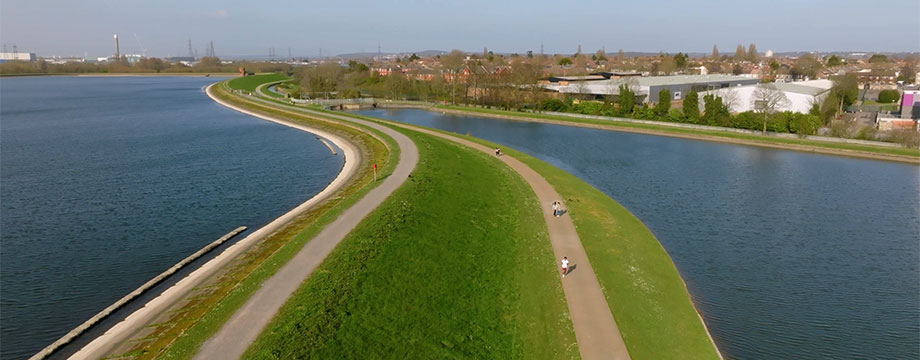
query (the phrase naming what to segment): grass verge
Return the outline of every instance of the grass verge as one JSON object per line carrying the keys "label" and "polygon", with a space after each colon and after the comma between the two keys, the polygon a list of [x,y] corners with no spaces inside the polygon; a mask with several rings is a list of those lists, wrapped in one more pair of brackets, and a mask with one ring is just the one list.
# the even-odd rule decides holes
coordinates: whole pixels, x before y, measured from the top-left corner
{"label": "grass verge", "polygon": [[556,122],[590,125],[596,125],[614,128],[624,128],[646,130],[662,133],[667,133],[731,139],[748,141],[754,143],[768,143],[784,145],[793,145],[877,154],[912,157],[920,160],[920,149],[898,148],[879,147],[867,145],[825,142],[801,139],[792,139],[718,131],[712,131],[646,124],[582,118],[535,113],[528,113],[461,106],[447,105],[439,105],[434,108],[456,111],[489,115],[524,120],[530,119],[545,120]]}
{"label": "grass verge", "polygon": [[[522,161],[546,178],[563,198],[572,219],[632,358],[637,359],[719,359],[718,354],[693,305],[687,289],[670,257],[647,227],[637,218],[613,199],[580,179],[543,161],[521,152],[480,139],[435,129],[430,129],[483,144],[490,148],[501,147],[505,153]],[[362,119],[366,116],[348,114]]]}
{"label": "grass verge", "polygon": [[[325,226],[374,187],[373,175],[368,166],[359,166],[359,172],[348,185],[329,199],[319,204],[249,250],[213,281],[189,294],[185,304],[169,313],[165,321],[152,325],[152,333],[135,342],[125,354],[137,359],[164,358],[191,358],[199,346],[217,330],[245,302],[264,280],[270,277],[308,241]],[[284,112],[270,111],[229,95],[218,86],[218,96],[237,105],[336,133],[348,138],[359,147],[365,163],[374,162],[381,164],[380,171],[383,176],[390,175],[400,154],[395,142],[379,133],[373,135],[354,128],[297,116]],[[377,139],[384,139],[387,143],[382,143]]]}
{"label": "grass verge", "polygon": [[512,170],[484,154],[426,135],[403,130],[418,145],[421,159],[411,178],[353,230],[298,290],[245,355],[249,358],[287,359],[292,358],[502,358],[537,359],[578,358],[578,351],[539,206],[531,189]]}
{"label": "grass verge", "polygon": [[230,80],[227,84],[231,89],[238,90],[242,90],[250,92],[254,92],[259,85],[266,83],[290,79],[286,75],[277,73],[272,73],[270,74],[263,74],[250,76],[240,77]]}

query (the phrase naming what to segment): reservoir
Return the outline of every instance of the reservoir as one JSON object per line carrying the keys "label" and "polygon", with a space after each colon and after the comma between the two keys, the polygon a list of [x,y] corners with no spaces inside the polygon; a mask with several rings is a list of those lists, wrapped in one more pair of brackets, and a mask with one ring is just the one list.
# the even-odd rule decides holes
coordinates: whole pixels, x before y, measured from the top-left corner
{"label": "reservoir", "polygon": [[343,165],[342,155],[335,156],[311,134],[241,114],[214,103],[202,89],[217,80],[203,77],[21,77],[0,79],[0,278],[0,359],[27,358],[110,304],[190,254],[238,226],[245,225],[253,231],[317,194],[336,176]]}
{"label": "reservoir", "polygon": [[726,358],[739,359],[847,358],[916,359],[920,356],[920,169],[914,165],[611,131],[444,114],[413,109],[360,110],[360,114],[436,128],[486,139],[530,154],[579,177],[624,205],[649,227],[673,259],[711,333]]}

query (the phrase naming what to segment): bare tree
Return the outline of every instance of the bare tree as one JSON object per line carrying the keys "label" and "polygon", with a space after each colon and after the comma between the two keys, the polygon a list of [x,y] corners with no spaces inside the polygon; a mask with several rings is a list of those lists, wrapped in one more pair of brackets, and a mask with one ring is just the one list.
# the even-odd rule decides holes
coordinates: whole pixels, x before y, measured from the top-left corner
{"label": "bare tree", "polygon": [[764,118],[763,123],[763,133],[765,135],[768,116],[779,111],[784,108],[789,106],[790,102],[784,93],[776,88],[774,84],[767,83],[765,84],[759,84],[753,94],[752,101],[755,109],[759,112],[763,113]]}
{"label": "bare tree", "polygon": [[737,106],[741,106],[740,99],[738,94],[733,87],[728,87],[717,91],[716,95],[722,98],[722,103],[727,107],[728,111],[733,113],[738,112],[736,108]]}
{"label": "bare tree", "polygon": [[459,50],[453,50],[441,58],[441,63],[448,77],[448,84],[452,103],[456,104],[457,103],[456,99],[457,91],[459,87],[461,74],[465,65],[465,58],[466,54]]}
{"label": "bare tree", "polygon": [[588,91],[587,85],[585,81],[583,80],[578,80],[571,85],[572,88],[576,94],[577,99],[584,99],[585,95]]}

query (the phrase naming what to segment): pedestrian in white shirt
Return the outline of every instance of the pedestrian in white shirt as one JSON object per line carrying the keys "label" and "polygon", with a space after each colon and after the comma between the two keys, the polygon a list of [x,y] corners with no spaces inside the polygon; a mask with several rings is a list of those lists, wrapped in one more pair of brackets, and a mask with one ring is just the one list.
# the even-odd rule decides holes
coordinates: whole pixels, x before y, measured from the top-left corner
{"label": "pedestrian in white shirt", "polygon": [[561,261],[562,275],[563,279],[565,277],[567,273],[568,265],[569,261],[568,261],[567,257],[563,257],[563,258]]}

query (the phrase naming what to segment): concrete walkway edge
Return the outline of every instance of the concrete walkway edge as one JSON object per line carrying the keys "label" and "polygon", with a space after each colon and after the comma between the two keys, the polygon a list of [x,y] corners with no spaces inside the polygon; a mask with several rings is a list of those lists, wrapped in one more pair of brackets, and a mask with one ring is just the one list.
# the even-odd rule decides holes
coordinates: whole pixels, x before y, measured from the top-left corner
{"label": "concrete walkway edge", "polygon": [[69,359],[99,359],[114,347],[135,333],[158,315],[173,305],[206,279],[227,265],[250,247],[268,235],[278,230],[299,215],[329,197],[337,191],[357,173],[357,167],[360,162],[360,153],[354,145],[339,136],[320,130],[271,118],[236,107],[217,99],[211,92],[212,85],[207,88],[207,94],[215,101],[226,107],[263,119],[309,132],[328,140],[341,149],[345,160],[342,170],[334,180],[315,196],[234,244],[168,289],[72,355]]}
{"label": "concrete walkway edge", "polygon": [[316,112],[305,109],[301,112],[327,118],[334,118],[371,127],[382,132],[395,140],[400,150],[399,160],[393,172],[383,180],[382,184],[373,189],[350,208],[345,211],[311,240],[286,264],[274,275],[263,283],[261,288],[255,292],[245,304],[222,326],[220,330],[204,343],[194,359],[236,359],[240,357],[270,322],[288,299],[324,260],[341,241],[371,212],[375,209],[394,191],[406,181],[418,162],[419,157],[417,147],[408,137],[392,129],[372,122],[330,114]]}

